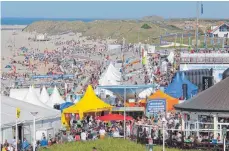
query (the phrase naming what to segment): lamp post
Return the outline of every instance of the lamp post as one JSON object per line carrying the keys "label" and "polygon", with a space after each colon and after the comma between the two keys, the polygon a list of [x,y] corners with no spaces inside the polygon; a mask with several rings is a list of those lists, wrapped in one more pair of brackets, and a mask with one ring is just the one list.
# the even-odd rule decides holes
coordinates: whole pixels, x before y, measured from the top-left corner
{"label": "lamp post", "polygon": [[35,126],[36,114],[37,116],[38,112],[30,112],[33,116],[33,151],[36,151],[36,137],[35,139],[36,135],[36,130]]}
{"label": "lamp post", "polygon": [[163,151],[165,151],[165,138],[164,125],[164,120],[162,123],[162,127],[163,139]]}
{"label": "lamp post", "polygon": [[124,140],[126,137],[126,88],[124,88]]}

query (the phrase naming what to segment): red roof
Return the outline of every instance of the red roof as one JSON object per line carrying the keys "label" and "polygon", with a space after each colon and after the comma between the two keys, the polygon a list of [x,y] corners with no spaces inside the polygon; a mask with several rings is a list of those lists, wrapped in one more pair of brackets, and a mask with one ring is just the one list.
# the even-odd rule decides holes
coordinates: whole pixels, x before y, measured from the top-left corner
{"label": "red roof", "polygon": [[213,30],[208,30],[207,33],[211,33],[212,31]]}

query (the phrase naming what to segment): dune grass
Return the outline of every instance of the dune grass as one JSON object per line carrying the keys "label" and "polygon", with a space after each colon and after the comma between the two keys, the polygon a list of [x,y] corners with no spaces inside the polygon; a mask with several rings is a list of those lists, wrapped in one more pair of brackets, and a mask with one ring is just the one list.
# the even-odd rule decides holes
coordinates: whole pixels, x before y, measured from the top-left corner
{"label": "dune grass", "polygon": [[[119,139],[115,138],[107,138],[103,140],[90,141],[84,142],[74,142],[63,144],[57,144],[50,147],[46,149],[40,149],[40,151],[92,151],[92,147],[96,147],[98,151],[146,151],[146,146],[138,144],[134,142],[127,140]],[[154,147],[153,151],[162,151],[162,147],[160,146],[154,146]],[[166,151],[181,151],[178,149],[168,149],[167,147]]]}

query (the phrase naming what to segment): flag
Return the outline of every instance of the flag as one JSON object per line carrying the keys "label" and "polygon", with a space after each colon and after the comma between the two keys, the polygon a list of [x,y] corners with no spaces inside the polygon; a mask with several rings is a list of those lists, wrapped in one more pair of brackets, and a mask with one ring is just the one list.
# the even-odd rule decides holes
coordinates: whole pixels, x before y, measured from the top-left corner
{"label": "flag", "polygon": [[189,40],[188,45],[191,46],[191,37],[189,37],[189,38],[188,42]]}
{"label": "flag", "polygon": [[160,36],[160,45],[162,45],[162,36]]}
{"label": "flag", "polygon": [[176,45],[177,35],[176,35],[174,43],[174,48],[176,48]]}
{"label": "flag", "polygon": [[203,4],[201,2],[201,15],[203,15]]}
{"label": "flag", "polygon": [[16,108],[16,118],[20,118],[20,112],[21,112],[19,108]]}
{"label": "flag", "polygon": [[182,45],[182,38],[180,36],[180,48]]}
{"label": "flag", "polygon": [[67,91],[68,87],[67,83],[65,83],[65,96],[67,96]]}

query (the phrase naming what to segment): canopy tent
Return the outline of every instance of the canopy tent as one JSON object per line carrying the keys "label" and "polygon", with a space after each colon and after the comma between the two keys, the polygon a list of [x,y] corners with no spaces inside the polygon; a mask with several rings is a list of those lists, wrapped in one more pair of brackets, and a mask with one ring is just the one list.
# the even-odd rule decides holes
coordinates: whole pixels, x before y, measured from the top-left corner
{"label": "canopy tent", "polygon": [[117,70],[112,64],[111,62],[108,67],[104,73],[102,75],[99,81],[99,85],[119,85],[121,80],[121,73],[118,71]]}
{"label": "canopy tent", "polygon": [[182,80],[180,74],[177,72],[175,77],[165,90],[165,94],[166,93],[171,96],[175,98],[181,98],[183,96],[182,83],[183,85]]}
{"label": "canopy tent", "polygon": [[58,90],[56,86],[55,86],[52,94],[49,100],[46,104],[51,107],[54,108],[52,107],[56,104],[60,104],[65,103],[65,102],[61,96],[60,95]]}
{"label": "canopy tent", "polygon": [[52,109],[50,109],[35,105],[24,101],[18,100],[5,96],[1,96],[1,118],[2,116],[1,123],[1,127],[10,127],[14,125],[15,125],[16,117],[16,109],[19,108],[20,110],[20,116],[18,120],[18,124],[22,123],[31,122],[33,119],[33,114],[32,116],[31,112],[37,112],[36,119],[36,121],[47,119],[50,119],[60,117],[60,112],[56,110]]}
{"label": "canopy tent", "polygon": [[182,70],[183,71],[188,71],[189,70],[187,66],[187,64],[185,64]]}
{"label": "canopy tent", "polygon": [[174,57],[175,55],[173,51],[171,52],[170,52],[169,56],[167,58],[169,62],[173,64],[174,62]]}
{"label": "canopy tent", "polygon": [[149,88],[145,90],[140,93],[139,92],[139,96],[138,94],[139,98],[146,98],[151,95],[151,94],[155,92],[155,89],[151,88]]}
{"label": "canopy tent", "polygon": [[48,93],[45,87],[46,86],[43,86],[39,99],[44,103],[46,104],[50,98],[49,97]]}
{"label": "canopy tent", "polygon": [[[187,84],[187,98],[182,98],[184,99],[188,99],[197,94],[198,90],[198,87],[190,82],[185,76],[184,72],[180,73],[182,72],[177,72],[175,77],[171,84],[169,84],[167,88],[166,87],[165,92],[171,96],[176,97],[174,98],[179,98],[183,97],[183,87],[182,89],[183,84]],[[182,75],[182,76],[180,75],[181,73]]]}
{"label": "canopy tent", "polygon": [[[105,121],[123,121],[124,120],[124,116],[119,114],[109,114],[107,115],[101,116],[97,118],[98,120]],[[133,120],[134,119],[130,116],[126,116],[125,119],[129,121],[129,120]]]}
{"label": "canopy tent", "polygon": [[5,68],[11,68],[11,65],[6,65]]}
{"label": "canopy tent", "polygon": [[112,106],[104,102],[96,96],[95,92],[94,92],[92,87],[90,84],[87,88],[87,89],[84,96],[83,97],[78,103],[70,107],[63,110],[63,113],[78,113],[81,119],[82,119],[84,115],[82,114],[89,112],[97,112],[107,110],[111,110]]}
{"label": "canopy tent", "polygon": [[[10,97],[15,99],[23,101],[29,90],[29,88],[21,88],[19,89],[10,89]],[[40,96],[40,88],[33,88],[33,89],[38,97]]]}
{"label": "canopy tent", "polygon": [[[99,81],[99,85],[103,86],[106,85],[120,85],[121,77],[121,73],[114,67],[112,63],[110,63],[107,69],[102,75]],[[108,90],[104,90],[104,94],[107,95],[112,96],[110,97],[114,97],[114,96],[112,92]]]}
{"label": "canopy tent", "polygon": [[164,99],[165,99],[166,103],[166,110],[169,111],[173,110],[174,108],[173,106],[179,103],[179,100],[168,95],[160,90],[157,90],[155,93],[148,97],[147,101],[151,100]]}
{"label": "canopy tent", "polygon": [[29,89],[28,93],[27,94],[23,100],[24,101],[28,103],[29,103],[39,106],[46,108],[48,108],[48,106],[42,102],[40,100],[36,94],[34,89],[32,85]]}
{"label": "canopy tent", "polygon": [[71,102],[66,102],[61,104],[60,105],[60,109],[62,113],[63,111],[63,110],[75,104]]}
{"label": "canopy tent", "polygon": [[124,94],[126,91],[126,99],[132,98],[136,97],[134,96],[137,95],[144,90],[150,88],[155,88],[156,86],[151,84],[149,85],[125,85],[111,86],[113,85],[105,86],[98,86],[98,89],[104,89],[112,91],[113,93],[124,98]]}
{"label": "canopy tent", "polygon": [[187,84],[187,96],[188,94],[187,99],[188,99],[197,94],[198,92],[198,86],[195,85],[187,79],[184,72],[180,72],[183,84]]}

